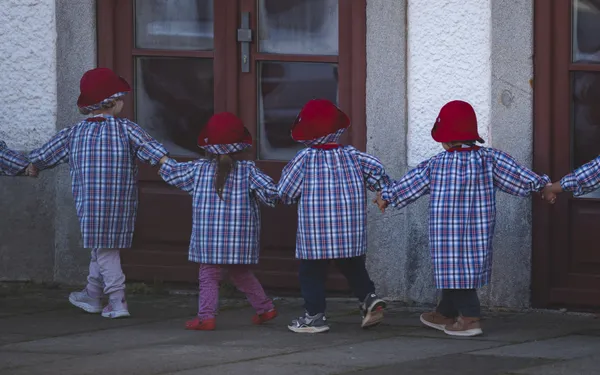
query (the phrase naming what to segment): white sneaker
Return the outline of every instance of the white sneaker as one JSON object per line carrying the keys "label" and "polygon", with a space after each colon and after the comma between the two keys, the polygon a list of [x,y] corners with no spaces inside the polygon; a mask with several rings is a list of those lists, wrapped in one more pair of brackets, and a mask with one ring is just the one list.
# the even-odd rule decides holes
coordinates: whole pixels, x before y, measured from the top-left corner
{"label": "white sneaker", "polygon": [[130,317],[130,314],[128,310],[128,306],[125,299],[118,300],[120,299],[110,299],[108,304],[102,311],[102,317],[114,319],[119,318]]}
{"label": "white sneaker", "polygon": [[73,305],[89,313],[93,313],[95,314],[103,312],[102,306],[101,299],[91,297],[88,293],[86,288],[81,291],[75,292],[70,293],[69,298],[69,302]]}

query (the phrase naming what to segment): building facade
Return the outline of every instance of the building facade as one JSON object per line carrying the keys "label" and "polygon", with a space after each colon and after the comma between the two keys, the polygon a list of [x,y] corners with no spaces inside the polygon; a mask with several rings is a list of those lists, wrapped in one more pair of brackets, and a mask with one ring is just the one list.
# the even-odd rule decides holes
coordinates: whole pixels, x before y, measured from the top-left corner
{"label": "building facade", "polygon": [[[143,0],[8,0],[0,11],[1,57],[0,91],[5,98],[0,116],[0,137],[13,148],[27,151],[40,145],[55,132],[82,119],[75,106],[81,74],[94,66],[110,67],[134,84],[124,112],[165,144],[177,159],[195,158],[195,139],[200,128],[214,112],[231,111],[241,116],[257,140],[252,152],[259,165],[277,180],[282,167],[298,149],[289,139],[289,127],[303,103],[316,96],[336,101],[354,121],[345,141],[380,157],[392,178],[400,178],[407,170],[442,150],[429,135],[439,108],[448,100],[461,99],[472,103],[478,115],[480,132],[488,145],[507,151],[516,159],[555,180],[600,152],[600,1],[596,0]],[[536,197],[524,199],[499,194],[492,283],[481,291],[482,303],[492,306],[521,307],[600,307],[600,256],[596,249],[600,239],[600,202],[593,195],[582,198],[561,197],[555,206],[547,206]],[[3,178],[0,182],[0,280],[24,280],[81,283],[85,278],[89,254],[81,248],[79,229],[72,199],[68,169],[64,166],[43,173],[39,180]],[[152,167],[140,166],[140,203],[133,249],[122,251],[124,267],[129,280],[195,283],[197,266],[187,263],[187,243],[191,226],[190,198],[162,184]],[[374,206],[369,209],[369,268],[382,295],[413,304],[436,301],[428,247],[428,200],[424,198],[406,209],[381,214]],[[257,274],[270,287],[297,288],[293,247],[296,225],[294,207],[263,211],[262,261]],[[335,271],[329,279],[330,290],[345,290],[344,282]]]}

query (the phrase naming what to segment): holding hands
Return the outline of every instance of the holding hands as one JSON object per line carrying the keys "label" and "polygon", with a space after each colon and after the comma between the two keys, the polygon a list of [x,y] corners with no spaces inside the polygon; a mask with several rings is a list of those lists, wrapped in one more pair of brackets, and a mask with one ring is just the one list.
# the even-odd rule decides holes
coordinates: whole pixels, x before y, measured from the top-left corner
{"label": "holding hands", "polygon": [[542,199],[551,204],[554,204],[556,200],[558,194],[562,193],[563,191],[561,184],[557,182],[558,183],[550,183],[542,190],[541,195]]}
{"label": "holding hands", "polygon": [[385,209],[386,209],[389,203],[382,198],[381,193],[382,192],[377,192],[376,198],[373,201],[374,204],[376,204],[382,213],[385,213]]}
{"label": "holding hands", "polygon": [[39,173],[39,171],[33,164],[29,164],[27,168],[25,169],[24,174],[26,176],[37,178]]}

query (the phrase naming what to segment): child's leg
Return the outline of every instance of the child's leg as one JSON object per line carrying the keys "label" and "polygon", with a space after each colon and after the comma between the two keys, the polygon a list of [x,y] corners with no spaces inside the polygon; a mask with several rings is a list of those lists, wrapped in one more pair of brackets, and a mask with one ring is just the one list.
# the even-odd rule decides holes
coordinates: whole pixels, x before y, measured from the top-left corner
{"label": "child's leg", "polygon": [[215,318],[216,312],[218,306],[219,286],[219,282],[221,278],[221,268],[219,265],[201,264],[199,270],[199,303],[198,316],[201,321]]}
{"label": "child's leg", "polygon": [[120,249],[97,249],[97,263],[100,274],[104,282],[104,294],[109,295],[110,299],[125,299],[125,276],[122,270],[120,256]]}
{"label": "child's leg", "polygon": [[97,262],[101,276],[104,282],[104,294],[109,295],[109,303],[104,309],[102,313],[102,317],[113,318],[127,317],[130,316],[125,298],[125,276],[121,268],[120,249],[97,249]]}
{"label": "child's leg", "polygon": [[186,322],[186,329],[191,330],[215,330],[215,318],[218,306],[219,282],[221,278],[221,267],[218,265],[204,264],[200,264],[199,271],[199,284],[198,307],[198,314],[196,318]]}
{"label": "child's leg", "polygon": [[455,289],[455,305],[458,310],[463,317],[477,318],[481,318],[481,311],[480,302],[477,293],[476,289]]}
{"label": "child's leg", "polygon": [[361,303],[360,308],[362,315],[361,327],[365,328],[371,327],[380,323],[383,319],[383,311],[386,306],[385,301],[378,297],[375,291],[375,286],[368,273],[366,266],[366,255],[349,258],[336,259],[336,264],[348,281],[352,290]]}
{"label": "child's leg", "polygon": [[304,307],[308,314],[312,316],[322,313],[325,313],[326,307],[326,301],[325,284],[329,262],[328,260],[308,260],[302,259],[300,265],[299,276],[302,296],[305,302]]}
{"label": "child's leg", "polygon": [[232,265],[227,267],[226,266],[230,278],[237,289],[244,293],[252,306],[259,315],[275,309],[272,301],[266,294],[262,286],[248,266],[244,265]]}
{"label": "child's leg", "polygon": [[101,298],[103,294],[103,280],[97,260],[97,249],[91,249],[91,256],[89,268],[88,282],[84,290],[70,293],[69,298],[70,303],[83,310],[90,313],[101,313],[103,308],[102,307]]}
{"label": "child's leg", "polygon": [[480,323],[481,311],[479,298],[475,289],[456,289],[452,291],[454,304],[455,308],[460,312],[460,316],[453,325],[447,326],[445,328],[445,333],[455,336],[476,336],[482,334],[482,331]]}
{"label": "child's leg", "polygon": [[444,331],[446,327],[454,324],[459,313],[455,305],[455,289],[442,289],[441,294],[441,298],[437,306],[435,311],[421,314],[420,321],[427,326],[439,330]]}
{"label": "child's leg", "polygon": [[292,331],[298,333],[316,333],[325,332],[329,330],[325,315],[326,304],[325,283],[329,261],[327,260],[306,260],[302,259],[300,265],[299,276],[300,278],[301,292],[305,302],[304,306],[306,311],[305,315],[293,320],[287,327]]}
{"label": "child's leg", "polygon": [[87,284],[86,289],[91,298],[101,298],[103,294],[104,284],[103,280],[97,260],[97,249],[91,249],[91,258],[89,266],[89,274],[87,278],[88,283]]}
{"label": "child's leg", "polygon": [[444,317],[451,318],[455,319],[459,314],[454,302],[454,295],[455,289],[442,289],[441,294],[441,298],[436,308],[436,312],[444,316]]}
{"label": "child's leg", "polygon": [[356,257],[336,259],[335,262],[337,267],[347,280],[354,294],[359,300],[362,303],[369,294],[375,293],[375,286],[368,273],[365,262],[365,256],[360,256]]}

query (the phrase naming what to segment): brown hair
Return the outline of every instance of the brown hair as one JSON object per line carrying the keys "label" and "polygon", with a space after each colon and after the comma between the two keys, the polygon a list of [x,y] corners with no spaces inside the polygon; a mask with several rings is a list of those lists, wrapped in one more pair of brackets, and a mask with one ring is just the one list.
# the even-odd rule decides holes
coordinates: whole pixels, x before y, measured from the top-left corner
{"label": "brown hair", "polygon": [[223,190],[229,175],[233,169],[235,161],[231,154],[227,154],[219,155],[211,154],[211,158],[216,159],[217,169],[215,175],[214,187],[216,192],[221,200],[223,200]]}

